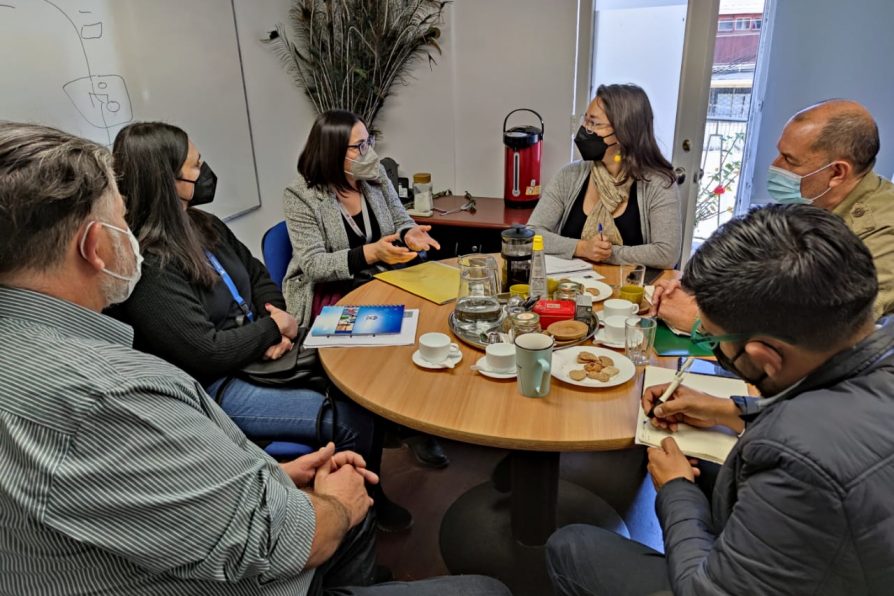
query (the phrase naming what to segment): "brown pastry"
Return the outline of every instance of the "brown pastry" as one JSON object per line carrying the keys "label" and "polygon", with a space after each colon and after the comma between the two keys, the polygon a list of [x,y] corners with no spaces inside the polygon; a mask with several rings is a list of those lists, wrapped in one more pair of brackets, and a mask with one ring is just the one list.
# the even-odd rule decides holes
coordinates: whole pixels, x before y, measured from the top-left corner
{"label": "brown pastry", "polygon": [[609,366],[602,368],[601,371],[606,374],[610,377],[612,377],[616,375],[620,372],[619,369],[613,366]]}
{"label": "brown pastry", "polygon": [[594,354],[589,352],[583,351],[577,355],[577,361],[581,363],[592,362],[598,361],[599,358]]}
{"label": "brown pastry", "polygon": [[588,372],[593,371],[599,372],[604,368],[602,364],[597,361],[595,362],[589,362],[584,365],[584,369]]}
{"label": "brown pastry", "polygon": [[547,332],[559,341],[573,341],[584,337],[589,331],[589,327],[583,322],[575,320],[564,320],[553,323],[547,328]]}
{"label": "brown pastry", "polygon": [[598,360],[604,367],[614,366],[614,362],[611,357],[605,356],[600,356],[599,355]]}
{"label": "brown pastry", "polygon": [[576,381],[580,381],[587,377],[587,373],[585,370],[577,369],[569,372],[569,377]]}
{"label": "brown pastry", "polygon": [[588,375],[591,378],[600,382],[606,382],[610,380],[610,376],[603,371],[595,373],[588,373]]}

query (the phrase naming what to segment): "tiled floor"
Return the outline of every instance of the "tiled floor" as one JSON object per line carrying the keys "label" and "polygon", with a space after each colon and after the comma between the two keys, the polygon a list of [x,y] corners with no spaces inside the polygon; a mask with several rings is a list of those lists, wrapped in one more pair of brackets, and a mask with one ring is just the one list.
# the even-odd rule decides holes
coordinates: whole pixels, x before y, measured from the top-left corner
{"label": "tiled floor", "polygon": [[[418,465],[408,448],[386,450],[383,459],[384,486],[390,498],[411,510],[415,521],[413,528],[407,532],[391,535],[378,533],[379,562],[390,567],[396,579],[404,580],[424,578],[448,573],[439,551],[438,533],[442,517],[453,501],[467,490],[487,480],[497,462],[505,456],[505,451],[443,440],[444,448],[451,460],[450,466],[442,470],[432,470]],[[645,474],[644,451],[638,447],[624,451],[596,453],[570,453],[562,455],[561,472],[562,478],[581,485],[605,499],[624,519],[633,538],[662,551],[660,528],[654,513],[654,489]]]}

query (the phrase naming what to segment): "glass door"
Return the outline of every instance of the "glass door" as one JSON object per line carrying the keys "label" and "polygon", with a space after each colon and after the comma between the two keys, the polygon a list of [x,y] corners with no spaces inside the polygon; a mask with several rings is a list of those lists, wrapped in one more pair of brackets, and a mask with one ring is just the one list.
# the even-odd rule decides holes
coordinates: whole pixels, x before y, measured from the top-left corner
{"label": "glass door", "polygon": [[[655,113],[655,131],[659,145],[675,167],[683,201],[684,241],[681,265],[702,240],[733,215],[750,108],[751,89],[763,22],[764,0],[580,0],[579,31],[575,112],[579,117],[601,83],[636,83],[647,92]],[[572,129],[577,127],[577,116],[572,120]]]}

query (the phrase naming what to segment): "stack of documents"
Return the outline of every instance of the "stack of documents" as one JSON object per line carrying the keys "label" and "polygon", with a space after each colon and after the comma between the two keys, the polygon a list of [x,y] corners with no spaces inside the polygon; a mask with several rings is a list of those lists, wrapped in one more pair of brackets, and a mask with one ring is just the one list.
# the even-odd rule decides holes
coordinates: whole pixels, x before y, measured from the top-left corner
{"label": "stack of documents", "polygon": [[549,276],[555,276],[559,275],[566,276],[570,274],[585,272],[594,272],[592,264],[581,259],[564,259],[551,255],[545,255],[546,274]]}
{"label": "stack of documents", "polygon": [[456,299],[459,288],[459,271],[456,267],[452,267],[436,261],[430,261],[415,266],[378,273],[374,277],[434,303],[440,305]]}
{"label": "stack of documents", "polygon": [[[716,427],[708,429],[697,428],[680,423],[676,432],[671,432],[653,427],[641,406],[638,415],[635,443],[660,448],[661,441],[667,437],[673,437],[685,455],[722,464],[737,441],[737,436],[733,431],[724,427]],[[747,385],[741,380],[695,374],[685,372],[682,385],[724,399],[728,398],[732,395],[748,395]],[[644,388],[671,382],[675,374],[673,369],[648,366],[645,371]]]}
{"label": "stack of documents", "polygon": [[308,334],[304,343],[304,347],[311,348],[336,347],[369,347],[414,345],[419,315],[419,309],[405,309],[400,332],[395,334],[365,335],[330,335],[316,336]]}

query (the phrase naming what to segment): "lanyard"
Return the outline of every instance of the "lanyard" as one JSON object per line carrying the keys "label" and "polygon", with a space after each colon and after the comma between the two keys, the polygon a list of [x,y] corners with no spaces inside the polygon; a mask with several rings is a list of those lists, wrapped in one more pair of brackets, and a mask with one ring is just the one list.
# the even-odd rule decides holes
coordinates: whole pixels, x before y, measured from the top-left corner
{"label": "lanyard", "polygon": [[250,322],[254,322],[254,314],[241,295],[232,279],[215,255],[206,249],[205,253],[210,263],[219,275],[228,289],[233,299],[244,315]]}
{"label": "lanyard", "polygon": [[353,217],[347,211],[340,201],[336,198],[338,206],[345,220],[356,235],[361,238],[365,238],[367,244],[372,241],[372,234],[370,218],[368,211],[366,199],[362,193],[360,195],[362,220],[365,228],[365,235],[360,229]]}

